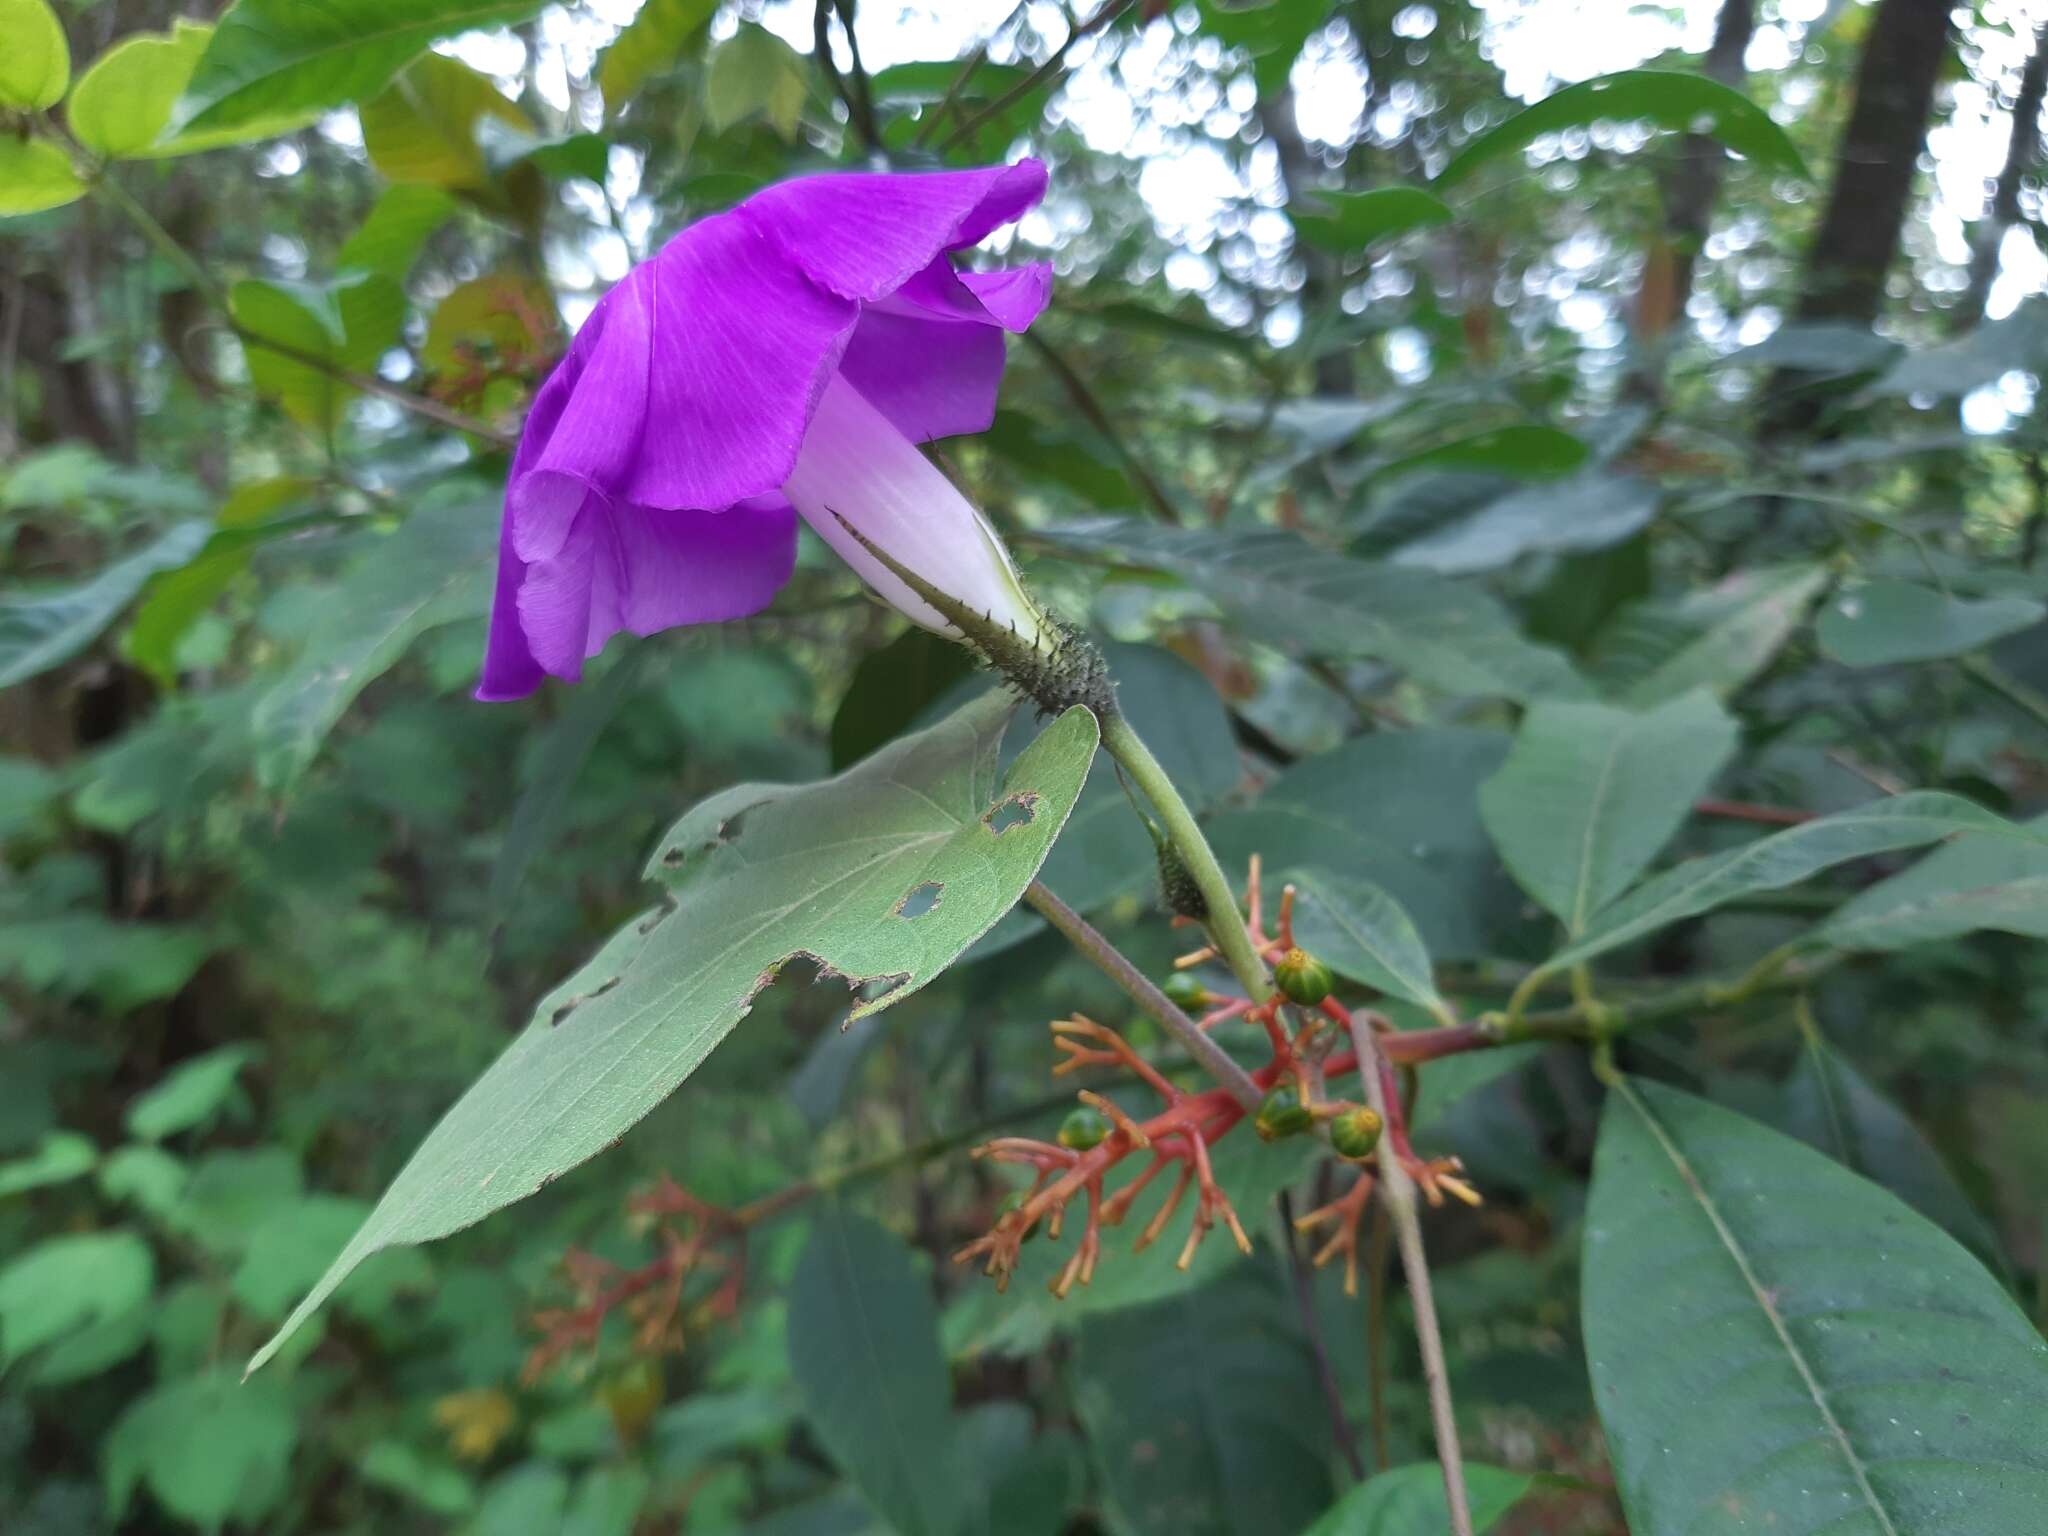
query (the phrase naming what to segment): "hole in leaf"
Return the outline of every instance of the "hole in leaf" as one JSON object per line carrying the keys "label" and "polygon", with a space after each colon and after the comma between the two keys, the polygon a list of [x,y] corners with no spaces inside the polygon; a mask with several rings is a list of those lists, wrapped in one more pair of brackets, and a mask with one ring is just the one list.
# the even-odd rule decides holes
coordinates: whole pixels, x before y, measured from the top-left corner
{"label": "hole in leaf", "polygon": [[983,820],[993,833],[999,837],[1016,826],[1028,824],[1035,818],[1038,796],[1030,793],[1019,793],[1000,801],[984,815]]}
{"label": "hole in leaf", "polygon": [[943,883],[927,881],[911,889],[898,904],[896,909],[897,915],[906,919],[915,919],[928,914],[938,907],[943,890]]}

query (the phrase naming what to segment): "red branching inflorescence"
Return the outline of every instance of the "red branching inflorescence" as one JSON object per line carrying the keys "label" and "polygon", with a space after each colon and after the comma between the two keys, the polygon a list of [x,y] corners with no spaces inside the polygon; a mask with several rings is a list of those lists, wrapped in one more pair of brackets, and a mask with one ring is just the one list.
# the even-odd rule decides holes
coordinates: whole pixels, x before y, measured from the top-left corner
{"label": "red branching inflorescence", "polygon": [[[561,1268],[577,1300],[574,1306],[538,1311],[532,1321],[544,1336],[529,1354],[522,1375],[530,1384],[571,1351],[595,1349],[607,1318],[619,1312],[632,1324],[631,1345],[637,1354],[651,1355],[681,1350],[687,1332],[736,1315],[744,1286],[747,1222],[738,1214],[701,1201],[665,1175],[657,1187],[628,1201],[628,1214],[649,1224],[658,1253],[646,1264],[628,1269],[575,1248],[566,1253]],[[709,1276],[716,1282],[693,1297],[688,1294],[690,1281]]]}
{"label": "red branching inflorescence", "polygon": [[[1197,1191],[1194,1218],[1176,1264],[1186,1269],[1205,1236],[1220,1222],[1246,1253],[1251,1245],[1237,1212],[1215,1178],[1209,1149],[1246,1117],[1246,1110],[1226,1088],[1191,1092],[1178,1087],[1110,1028],[1077,1014],[1050,1025],[1059,1060],[1055,1076],[1090,1067],[1125,1070],[1161,1102],[1158,1112],[1141,1120],[1100,1092],[1083,1091],[1077,1096],[1106,1119],[1112,1130],[1086,1149],[1020,1137],[1000,1137],[974,1149],[976,1158],[1030,1168],[1036,1177],[986,1233],[956,1252],[955,1262],[977,1261],[1005,1289],[1025,1240],[1042,1228],[1048,1238],[1058,1239],[1071,1201],[1086,1196],[1086,1220],[1076,1249],[1049,1285],[1058,1298],[1090,1282],[1100,1259],[1103,1228],[1119,1226],[1162,1172],[1175,1170],[1173,1185],[1140,1232],[1133,1250],[1142,1251],[1161,1236],[1192,1186]],[[1232,1018],[1256,1023],[1266,1034],[1271,1058],[1250,1076],[1263,1092],[1286,1084],[1313,1124],[1328,1121],[1359,1107],[1324,1097],[1323,1085],[1358,1069],[1357,1054],[1347,1048],[1354,1015],[1332,996],[1306,1009],[1278,996],[1264,1003],[1210,994],[1211,1007],[1196,1023],[1206,1031]],[[1482,1198],[1464,1178],[1458,1158],[1419,1158],[1410,1144],[1393,1062],[1417,1062],[1471,1047],[1476,1039],[1463,1027],[1395,1033],[1384,1018],[1367,1014],[1365,1022],[1382,1034],[1378,1065],[1390,1112],[1384,1146],[1359,1161],[1370,1165],[1390,1149],[1433,1206],[1448,1195],[1475,1206]],[[1314,1257],[1317,1266],[1344,1257],[1347,1292],[1356,1292],[1358,1227],[1376,1181],[1370,1167],[1361,1166],[1348,1193],[1298,1219],[1301,1230],[1335,1229]],[[1258,953],[1269,960],[1294,952],[1294,888],[1283,889],[1273,934],[1264,930],[1259,861],[1253,857],[1248,878],[1246,931]],[[1106,1196],[1105,1177],[1139,1151],[1150,1152],[1150,1162],[1130,1181]],[[1180,958],[1181,970],[1216,958],[1213,946]],[[1260,1133],[1270,1134],[1267,1116],[1260,1114]]]}

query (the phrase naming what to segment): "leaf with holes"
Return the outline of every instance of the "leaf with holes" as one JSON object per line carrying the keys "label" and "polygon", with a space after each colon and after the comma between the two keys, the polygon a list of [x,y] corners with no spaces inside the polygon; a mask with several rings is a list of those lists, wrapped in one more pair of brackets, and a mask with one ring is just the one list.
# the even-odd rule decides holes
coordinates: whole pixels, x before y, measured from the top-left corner
{"label": "leaf with holes", "polygon": [[1423,571],[1355,560],[1314,547],[1293,533],[1276,530],[1182,530],[1117,519],[1087,519],[1045,530],[1043,536],[1064,550],[1170,572],[1207,593],[1253,638],[1314,657],[1371,657],[1412,672],[1419,680],[1449,693],[1529,699],[1544,695],[1581,696],[1588,691],[1564,656],[1523,639],[1504,609],[1488,594]]}
{"label": "leaf with holes", "polygon": [[2009,1536],[2037,1528],[2048,1501],[2048,1344],[1990,1275],[1953,1239],[1889,1194],[1813,1150],[1727,1110],[1653,1083],[1622,1083],[1605,1108],[1585,1226],[1583,1320],[1590,1370],[1630,1528],[1640,1536],[1775,1530],[1854,1536]]}
{"label": "leaf with holes", "polygon": [[1649,121],[1662,129],[1708,136],[1768,170],[1810,180],[1800,153],[1788,135],[1763,109],[1727,86],[1700,75],[1658,70],[1629,70],[1581,82],[1558,91],[1484,133],[1465,146],[1437,178],[1439,188],[1453,187],[1490,163],[1523,150],[1540,137],[1602,121]]}
{"label": "leaf with holes", "polygon": [[1018,900],[1060,832],[1088,774],[1099,738],[1093,716],[1077,707],[1052,722],[1002,776],[997,757],[1014,702],[993,692],[833,778],[808,785],[739,785],[716,794],[682,817],[662,840],[646,873],[666,889],[662,905],[625,926],[589,963],[543,999],[525,1030],[433,1130],[329,1271],[250,1366],[260,1366],[351,1271],[374,1252],[445,1236],[529,1195],[612,1144],[692,1074],[790,960],[807,958],[860,993],[848,1023],[911,995],[946,968]]}
{"label": "leaf with holes", "polygon": [[1575,933],[1584,931],[1594,912],[1628,888],[1675,832],[1736,745],[1737,725],[1708,693],[1699,689],[1643,714],[1602,705],[1544,701],[1527,712],[1506,763],[1480,790],[1481,816],[1516,881]]}

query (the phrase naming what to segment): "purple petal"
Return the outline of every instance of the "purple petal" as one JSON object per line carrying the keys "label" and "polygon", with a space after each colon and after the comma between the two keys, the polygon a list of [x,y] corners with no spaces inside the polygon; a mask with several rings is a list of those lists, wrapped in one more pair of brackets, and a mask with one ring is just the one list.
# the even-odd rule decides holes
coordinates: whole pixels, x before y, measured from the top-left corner
{"label": "purple petal", "polygon": [[779,495],[751,498],[722,511],[670,510],[611,503],[594,491],[586,493],[565,523],[563,535],[547,558],[523,560],[510,542],[502,548],[499,587],[480,698],[497,701],[530,693],[544,674],[580,681],[583,663],[622,630],[645,636],[672,627],[744,617],[764,609],[790,577],[796,553],[796,513]]}
{"label": "purple petal", "polygon": [[1005,360],[1003,329],[1023,330],[1050,299],[1051,267],[1040,264],[1005,272],[958,274],[942,256],[881,303],[867,305],[838,370],[904,434],[917,442],[987,430],[993,419]]}
{"label": "purple petal", "polygon": [[1042,162],[1028,158],[1014,165],[922,174],[837,174],[797,179],[763,190],[738,208],[739,215],[769,232],[814,280],[831,292],[867,302],[888,296],[944,252],[974,245],[993,230],[1016,219],[1044,196],[1048,175]]}

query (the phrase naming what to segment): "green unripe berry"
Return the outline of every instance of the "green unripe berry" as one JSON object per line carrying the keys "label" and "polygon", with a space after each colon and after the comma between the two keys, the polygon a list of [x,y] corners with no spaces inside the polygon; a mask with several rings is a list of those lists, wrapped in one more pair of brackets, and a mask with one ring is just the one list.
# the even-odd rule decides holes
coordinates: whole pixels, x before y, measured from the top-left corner
{"label": "green unripe berry", "polygon": [[1064,1120],[1056,1136],[1059,1145],[1073,1151],[1086,1152],[1101,1144],[1110,1134],[1112,1128],[1107,1118],[1095,1109],[1083,1106],[1075,1109]]}
{"label": "green unripe berry", "polygon": [[1333,975],[1325,964],[1299,947],[1290,949],[1275,968],[1275,981],[1278,988],[1291,1002],[1306,1007],[1316,1006],[1328,997],[1334,985]]}
{"label": "green unripe berry", "polygon": [[1330,1145],[1337,1155],[1350,1161],[1359,1161],[1371,1156],[1380,1141],[1383,1125],[1380,1115],[1368,1106],[1355,1106],[1334,1118],[1330,1123]]}
{"label": "green unripe berry", "polygon": [[1255,1120],[1255,1129],[1262,1140],[1270,1141],[1296,1135],[1308,1130],[1314,1123],[1314,1117],[1294,1087],[1282,1085],[1271,1090],[1262,1103]]}
{"label": "green unripe berry", "polygon": [[1211,998],[1209,991],[1192,973],[1176,971],[1168,977],[1162,989],[1169,1000],[1184,1010],[1198,1010],[1207,1006]]}

